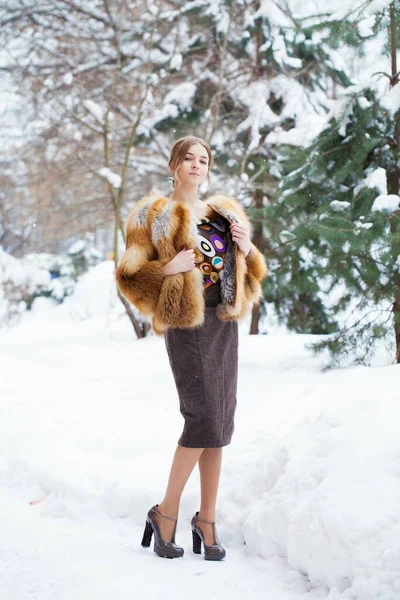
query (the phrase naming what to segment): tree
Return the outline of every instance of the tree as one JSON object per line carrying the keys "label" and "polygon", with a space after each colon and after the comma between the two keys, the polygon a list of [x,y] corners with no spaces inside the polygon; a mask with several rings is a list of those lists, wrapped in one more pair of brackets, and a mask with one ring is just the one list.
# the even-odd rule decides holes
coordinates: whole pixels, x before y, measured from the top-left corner
{"label": "tree", "polygon": [[[366,363],[374,352],[377,340],[394,338],[396,360],[400,363],[400,290],[399,267],[400,244],[399,151],[399,103],[393,104],[392,112],[385,107],[373,89],[350,86],[343,93],[333,108],[327,126],[307,148],[289,155],[277,202],[269,212],[270,221],[274,223],[273,276],[270,281],[267,295],[274,299],[279,316],[295,331],[332,334],[311,347],[317,351],[329,349],[334,362],[346,355],[356,356],[356,362]],[[399,9],[393,2],[389,9],[375,18],[376,31],[387,25],[390,36],[392,72],[387,74],[391,89],[398,85],[399,75],[396,62],[396,37]]]}
{"label": "tree", "polygon": [[[98,0],[89,4],[80,0],[51,0],[43,6],[29,0],[16,0],[0,10],[0,19],[3,41],[8,50],[8,63],[2,68],[12,73],[14,78],[34,104],[41,123],[41,136],[53,155],[53,165],[68,165],[68,171],[80,175],[81,192],[87,192],[93,215],[101,198],[106,194],[114,217],[114,232],[113,253],[115,264],[118,260],[118,240],[125,237],[122,213],[126,200],[126,191],[139,177],[143,181],[145,175],[155,170],[141,151],[133,153],[138,134],[149,135],[157,119],[153,92],[157,86],[163,87],[160,77],[153,72],[154,62],[166,63],[168,55],[161,46],[173,43],[176,30],[168,24],[168,18],[158,19],[156,6],[142,7],[135,1],[110,2],[106,0]],[[125,299],[119,295],[138,337],[145,335],[149,327],[147,322],[139,319]],[[69,191],[64,189],[59,193],[61,210],[65,211],[65,195]],[[15,44],[16,31],[20,43]]]}

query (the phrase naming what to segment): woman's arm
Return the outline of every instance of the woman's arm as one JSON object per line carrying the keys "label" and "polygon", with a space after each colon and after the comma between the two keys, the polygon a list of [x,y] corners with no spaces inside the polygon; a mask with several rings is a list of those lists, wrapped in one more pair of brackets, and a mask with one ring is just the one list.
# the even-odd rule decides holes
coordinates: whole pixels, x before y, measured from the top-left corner
{"label": "woman's arm", "polygon": [[265,258],[264,256],[252,242],[251,243],[250,250],[246,256],[247,271],[260,282],[268,275],[268,270]]}
{"label": "woman's arm", "polygon": [[165,264],[155,258],[155,252],[149,234],[143,226],[128,229],[127,236],[126,249],[118,264],[115,275],[117,284],[121,293],[144,314],[153,314],[155,310],[164,278],[163,268]]}
{"label": "woman's arm", "polygon": [[148,211],[152,204],[151,198],[145,197],[137,203],[128,218],[126,233],[126,249],[118,264],[115,275],[117,284],[121,293],[144,314],[154,314],[162,287],[164,279],[169,276],[188,271],[194,268],[194,250],[181,250],[172,260],[159,260],[151,239],[151,235],[147,223]]}

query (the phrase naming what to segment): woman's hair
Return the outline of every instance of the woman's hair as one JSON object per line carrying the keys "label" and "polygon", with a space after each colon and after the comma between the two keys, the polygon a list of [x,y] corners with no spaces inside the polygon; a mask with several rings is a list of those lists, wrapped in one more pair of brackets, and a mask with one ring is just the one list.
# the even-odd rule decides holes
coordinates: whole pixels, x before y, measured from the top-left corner
{"label": "woman's hair", "polygon": [[206,149],[208,156],[208,170],[207,179],[209,182],[209,172],[213,163],[212,151],[208,143],[201,138],[193,136],[185,136],[185,137],[178,139],[174,144],[171,150],[170,158],[168,164],[170,168],[174,169],[174,182],[177,181],[179,186],[180,182],[178,175],[178,169],[183,164],[186,155],[192,145],[197,144],[201,144]]}

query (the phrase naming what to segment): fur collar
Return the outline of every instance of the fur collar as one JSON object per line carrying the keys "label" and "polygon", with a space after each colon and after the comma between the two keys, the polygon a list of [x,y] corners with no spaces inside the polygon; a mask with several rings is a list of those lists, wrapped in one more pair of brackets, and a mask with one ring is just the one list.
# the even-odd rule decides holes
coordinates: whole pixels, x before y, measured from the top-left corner
{"label": "fur collar", "polygon": [[[249,218],[243,208],[234,197],[221,194],[214,194],[202,200],[209,208],[205,215],[211,216],[214,211],[226,218],[231,223],[239,223],[246,226],[251,234],[252,228]],[[169,197],[155,194],[146,197],[139,201],[138,205],[142,205],[146,214],[150,206],[159,207],[163,212],[167,211],[170,215],[175,206],[181,206],[188,210],[186,202],[173,200]],[[161,199],[165,202],[158,203]]]}

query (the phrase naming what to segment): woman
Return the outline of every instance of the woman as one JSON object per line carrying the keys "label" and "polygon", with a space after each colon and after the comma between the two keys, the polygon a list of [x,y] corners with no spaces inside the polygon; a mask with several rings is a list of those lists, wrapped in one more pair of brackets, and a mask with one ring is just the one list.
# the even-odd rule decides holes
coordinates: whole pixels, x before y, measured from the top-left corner
{"label": "woman", "polygon": [[170,153],[169,168],[175,179],[171,198],[157,196],[141,198],[129,215],[127,225],[126,250],[117,267],[116,278],[120,291],[143,313],[152,316],[153,330],[164,337],[185,423],[175,453],[164,499],[148,511],[142,545],[149,546],[153,532],[155,536],[154,550],[158,555],[171,558],[183,556],[184,550],[174,542],[181,494],[193,469],[198,462],[201,482],[201,503],[191,522],[194,552],[200,554],[203,542],[205,560],[222,560],[226,553],[218,539],[215,522],[216,503],[222,459],[222,447],[230,443],[234,427],[236,400],[238,357],[238,320],[248,313],[252,303],[261,299],[261,281],[268,274],[264,258],[250,240],[250,223],[243,209],[234,198],[216,194],[200,202],[198,195],[199,186],[208,176],[213,161],[210,146],[200,138],[189,136],[176,140]]}

